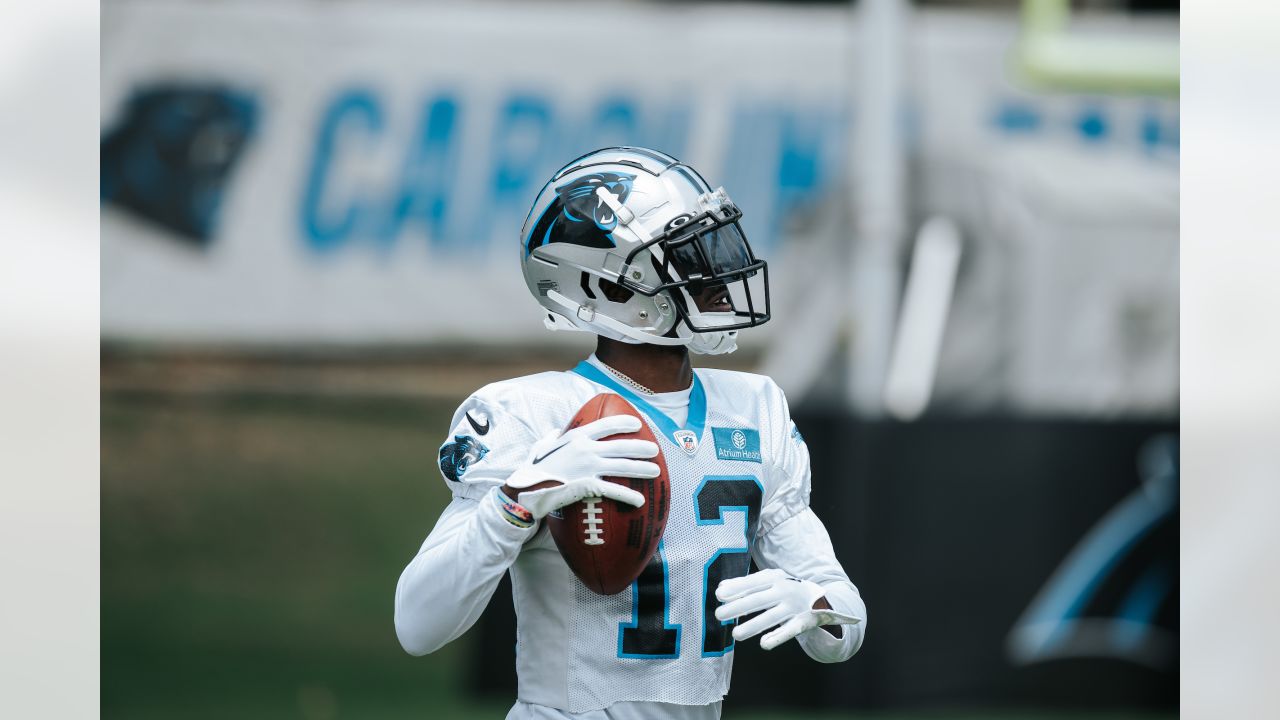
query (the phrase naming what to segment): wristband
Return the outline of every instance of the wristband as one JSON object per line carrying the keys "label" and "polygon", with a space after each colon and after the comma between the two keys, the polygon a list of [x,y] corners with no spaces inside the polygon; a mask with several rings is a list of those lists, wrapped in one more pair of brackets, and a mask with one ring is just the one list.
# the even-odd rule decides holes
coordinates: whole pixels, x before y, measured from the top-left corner
{"label": "wristband", "polygon": [[528,528],[533,526],[535,519],[531,512],[514,500],[507,497],[501,489],[495,489],[494,498],[498,506],[501,515],[511,524],[521,528]]}

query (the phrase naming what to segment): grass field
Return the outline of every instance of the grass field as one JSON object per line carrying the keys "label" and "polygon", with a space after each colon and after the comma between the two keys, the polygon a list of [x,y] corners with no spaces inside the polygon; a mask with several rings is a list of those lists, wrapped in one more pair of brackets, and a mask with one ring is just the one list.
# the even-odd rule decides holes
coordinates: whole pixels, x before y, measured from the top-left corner
{"label": "grass field", "polygon": [[414,552],[446,501],[444,485],[432,476],[435,442],[425,428],[442,428],[453,408],[306,400],[170,401],[163,398],[104,398],[102,413],[103,715],[117,717],[472,717],[474,708],[457,695],[461,644],[425,659],[409,658],[397,646],[391,619],[393,589],[400,570]]}
{"label": "grass field", "polygon": [[[512,699],[479,700],[465,694],[468,645],[466,637],[431,656],[413,659],[399,649],[391,622],[395,581],[447,501],[447,491],[434,469],[436,446],[455,404],[454,400],[353,400],[336,398],[106,393],[102,400],[102,706],[106,718],[440,718],[501,718]],[[1037,711],[941,712],[856,715],[862,718],[1074,718],[1080,715]],[[731,708],[725,716],[757,720],[849,716]],[[1091,718],[1136,717],[1092,714]]]}

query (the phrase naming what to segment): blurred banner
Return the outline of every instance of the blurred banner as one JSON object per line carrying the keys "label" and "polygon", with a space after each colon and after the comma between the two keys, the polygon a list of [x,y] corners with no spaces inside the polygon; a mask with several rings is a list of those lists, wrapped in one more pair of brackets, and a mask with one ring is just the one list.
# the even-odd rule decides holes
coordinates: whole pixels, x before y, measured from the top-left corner
{"label": "blurred banner", "polygon": [[[583,152],[613,144],[651,145],[687,160],[744,207],[747,233],[772,264],[775,287],[801,313],[815,270],[790,261],[795,244],[828,243],[835,254],[851,242],[847,206],[850,127],[857,122],[855,17],[847,7],[614,5],[198,2],[108,2],[102,9],[102,331],[107,340],[235,344],[556,341],[543,330],[516,266],[517,237],[532,198],[553,169]],[[1033,387],[1038,376],[1113,360],[1115,339],[1099,324],[1119,315],[1149,330],[1162,363],[1169,338],[1176,348],[1177,99],[1035,95],[1020,89],[1006,75],[1017,28],[1015,17],[970,13],[916,13],[909,41],[910,96],[904,113],[918,185],[912,196],[914,214],[946,213],[961,224],[972,247],[962,268],[942,373],[962,397],[994,362]],[[1045,280],[1037,269],[1066,266],[1082,269]],[[1075,353],[1060,355],[1054,342],[1065,336]],[[1009,318],[1019,306],[1034,308],[1034,317]],[[1169,401],[1158,372],[1158,405]],[[747,340],[766,343],[774,326]]]}
{"label": "blurred banner", "polygon": [[748,209],[747,230],[765,253],[771,250],[782,219],[829,187],[845,162],[849,71],[848,25],[843,15],[826,11],[697,9],[567,5],[484,5],[333,3],[111,3],[103,8],[103,330],[107,337],[183,341],[345,342],[542,340],[546,337],[515,262],[519,233],[533,197],[556,167],[587,151],[612,144],[646,144],[692,162]]}

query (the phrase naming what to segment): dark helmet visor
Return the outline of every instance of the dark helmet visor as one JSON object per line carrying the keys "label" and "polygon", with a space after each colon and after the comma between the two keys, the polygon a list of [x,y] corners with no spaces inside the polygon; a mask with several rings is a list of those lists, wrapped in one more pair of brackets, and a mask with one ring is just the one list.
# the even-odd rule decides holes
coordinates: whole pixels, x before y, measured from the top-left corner
{"label": "dark helmet visor", "polygon": [[[618,284],[628,289],[650,296],[665,290],[673,291],[677,310],[691,330],[698,332],[741,329],[762,324],[770,318],[767,264],[755,256],[738,222],[741,212],[730,203],[694,216],[682,216],[671,222],[663,233],[632,250],[625,260]],[[690,301],[680,294],[699,295],[709,287],[725,287],[730,293],[733,314],[739,318],[736,323],[702,327],[691,320]],[[662,253],[652,260],[661,280],[656,284],[643,283],[630,276],[630,269],[641,251],[656,247]]]}
{"label": "dark helmet visor", "polygon": [[737,222],[694,234],[687,239],[670,243],[672,254],[672,266],[684,278],[699,275],[710,277],[723,276],[728,273],[744,269],[754,263],[746,238]]}

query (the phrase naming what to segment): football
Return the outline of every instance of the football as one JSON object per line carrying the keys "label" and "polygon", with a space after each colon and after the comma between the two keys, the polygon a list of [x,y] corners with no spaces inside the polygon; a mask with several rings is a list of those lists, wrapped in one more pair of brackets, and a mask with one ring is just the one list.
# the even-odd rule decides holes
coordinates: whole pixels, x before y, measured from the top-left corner
{"label": "football", "polygon": [[[608,499],[590,498],[562,508],[548,515],[546,519],[557,547],[572,571],[587,587],[599,594],[612,595],[620,592],[634,582],[650,559],[663,535],[667,521],[670,498],[670,482],[664,458],[660,449],[659,454],[650,460],[660,467],[660,476],[651,479],[605,478],[639,491],[647,499],[643,507],[637,508]],[[601,393],[585,403],[566,427],[567,431],[606,416],[628,414],[641,419],[642,425],[637,432],[613,435],[606,439],[645,439],[656,443],[655,437],[636,409],[621,396],[611,393]]]}

